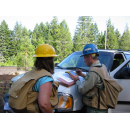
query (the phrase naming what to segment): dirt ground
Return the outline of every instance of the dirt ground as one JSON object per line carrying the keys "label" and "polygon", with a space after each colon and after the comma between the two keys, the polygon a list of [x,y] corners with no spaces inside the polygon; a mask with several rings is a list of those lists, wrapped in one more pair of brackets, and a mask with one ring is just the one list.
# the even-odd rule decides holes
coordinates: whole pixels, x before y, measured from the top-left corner
{"label": "dirt ground", "polygon": [[[4,113],[3,107],[4,107],[3,103],[2,98],[5,92],[1,86],[0,89],[0,113]],[[6,92],[8,91],[7,89]]]}
{"label": "dirt ground", "polygon": [[0,98],[0,113],[4,113],[3,107],[4,107],[2,100]]}

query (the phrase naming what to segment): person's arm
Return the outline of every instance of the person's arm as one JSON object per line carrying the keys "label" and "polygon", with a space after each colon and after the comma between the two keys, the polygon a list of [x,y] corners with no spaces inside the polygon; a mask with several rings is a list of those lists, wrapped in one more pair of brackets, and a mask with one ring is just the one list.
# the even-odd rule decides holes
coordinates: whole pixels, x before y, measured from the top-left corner
{"label": "person's arm", "polygon": [[50,98],[52,90],[52,82],[47,82],[43,84],[42,84],[39,89],[38,101],[39,105],[40,108],[42,112],[47,113],[53,113],[50,102]]}
{"label": "person's arm", "polygon": [[76,74],[83,77],[84,79],[85,75],[85,73],[84,75],[80,69],[76,69]]}
{"label": "person's arm", "polygon": [[100,77],[95,73],[93,72],[89,72],[86,76],[84,81],[81,83],[81,81],[79,80],[76,81],[77,88],[78,90],[81,94],[85,94],[86,93],[90,90],[100,81]]}
{"label": "person's arm", "polygon": [[[70,77],[76,82],[78,79],[79,81],[79,76],[76,76],[72,74],[70,74]],[[81,72],[80,77],[81,75],[84,79],[86,75]]]}

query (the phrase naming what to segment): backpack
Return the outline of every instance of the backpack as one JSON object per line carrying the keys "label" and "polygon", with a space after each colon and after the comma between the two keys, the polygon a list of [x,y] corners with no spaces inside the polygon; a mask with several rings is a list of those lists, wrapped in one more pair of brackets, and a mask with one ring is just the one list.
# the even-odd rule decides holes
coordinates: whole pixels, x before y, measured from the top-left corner
{"label": "backpack", "polygon": [[[16,92],[15,90],[16,95],[10,94],[9,97],[9,102],[8,100],[10,108],[16,113],[38,113],[42,111],[39,109],[38,100],[38,92],[32,90],[32,88],[34,85],[36,81],[37,80],[31,80],[23,86],[22,89],[21,89]],[[50,101],[52,109],[56,109],[55,108],[58,104],[58,95],[57,97],[58,91],[58,87],[59,83],[54,81],[53,84],[52,91],[50,99]]]}
{"label": "backpack", "polygon": [[[20,112],[29,113],[39,113],[40,111],[38,103],[38,92],[34,91],[33,90],[32,88],[39,78],[40,78],[47,75],[48,76],[52,76],[48,72],[44,70],[38,71],[34,69],[28,72],[23,76],[15,82],[12,85],[9,91],[9,101],[8,99],[9,105],[12,109],[15,112],[22,113]],[[58,104],[58,91],[59,83],[54,81],[53,82],[52,92],[50,98],[50,102],[52,109],[56,109],[55,108]]]}
{"label": "backpack", "polygon": [[[103,96],[102,94],[101,91],[102,91],[99,87],[98,89],[99,97],[98,101],[98,105],[100,104],[100,99],[101,95],[103,97],[106,97],[105,103],[108,108],[116,109],[115,108],[117,104],[118,98],[119,93],[124,89],[118,84],[118,82],[109,75],[105,66],[106,65],[102,65],[102,67],[98,67],[98,70],[97,67],[93,67],[90,72],[94,72],[99,75],[103,82],[104,88],[106,92],[104,93],[107,95]],[[99,106],[98,106],[98,108],[101,107]]]}

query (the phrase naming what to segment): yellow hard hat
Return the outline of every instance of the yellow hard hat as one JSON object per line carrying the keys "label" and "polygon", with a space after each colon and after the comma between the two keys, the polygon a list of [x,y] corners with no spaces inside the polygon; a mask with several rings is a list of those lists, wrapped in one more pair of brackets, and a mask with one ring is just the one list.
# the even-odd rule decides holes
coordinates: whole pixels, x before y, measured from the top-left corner
{"label": "yellow hard hat", "polygon": [[38,46],[35,52],[35,56],[34,54],[33,57],[55,57],[59,55],[56,55],[55,50],[51,45],[46,44],[42,44]]}

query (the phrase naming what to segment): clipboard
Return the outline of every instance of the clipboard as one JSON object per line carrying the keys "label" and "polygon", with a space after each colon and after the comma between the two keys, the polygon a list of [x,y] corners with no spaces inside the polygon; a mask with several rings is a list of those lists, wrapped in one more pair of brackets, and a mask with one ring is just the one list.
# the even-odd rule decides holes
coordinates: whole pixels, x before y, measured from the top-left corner
{"label": "clipboard", "polygon": [[76,76],[78,75],[73,71],[67,71],[64,73],[72,74]]}
{"label": "clipboard", "polygon": [[72,79],[71,78],[68,73],[64,73],[63,75],[59,75],[57,79],[59,82],[61,84],[67,87],[69,87],[73,85],[74,83],[75,85],[75,81]]}

